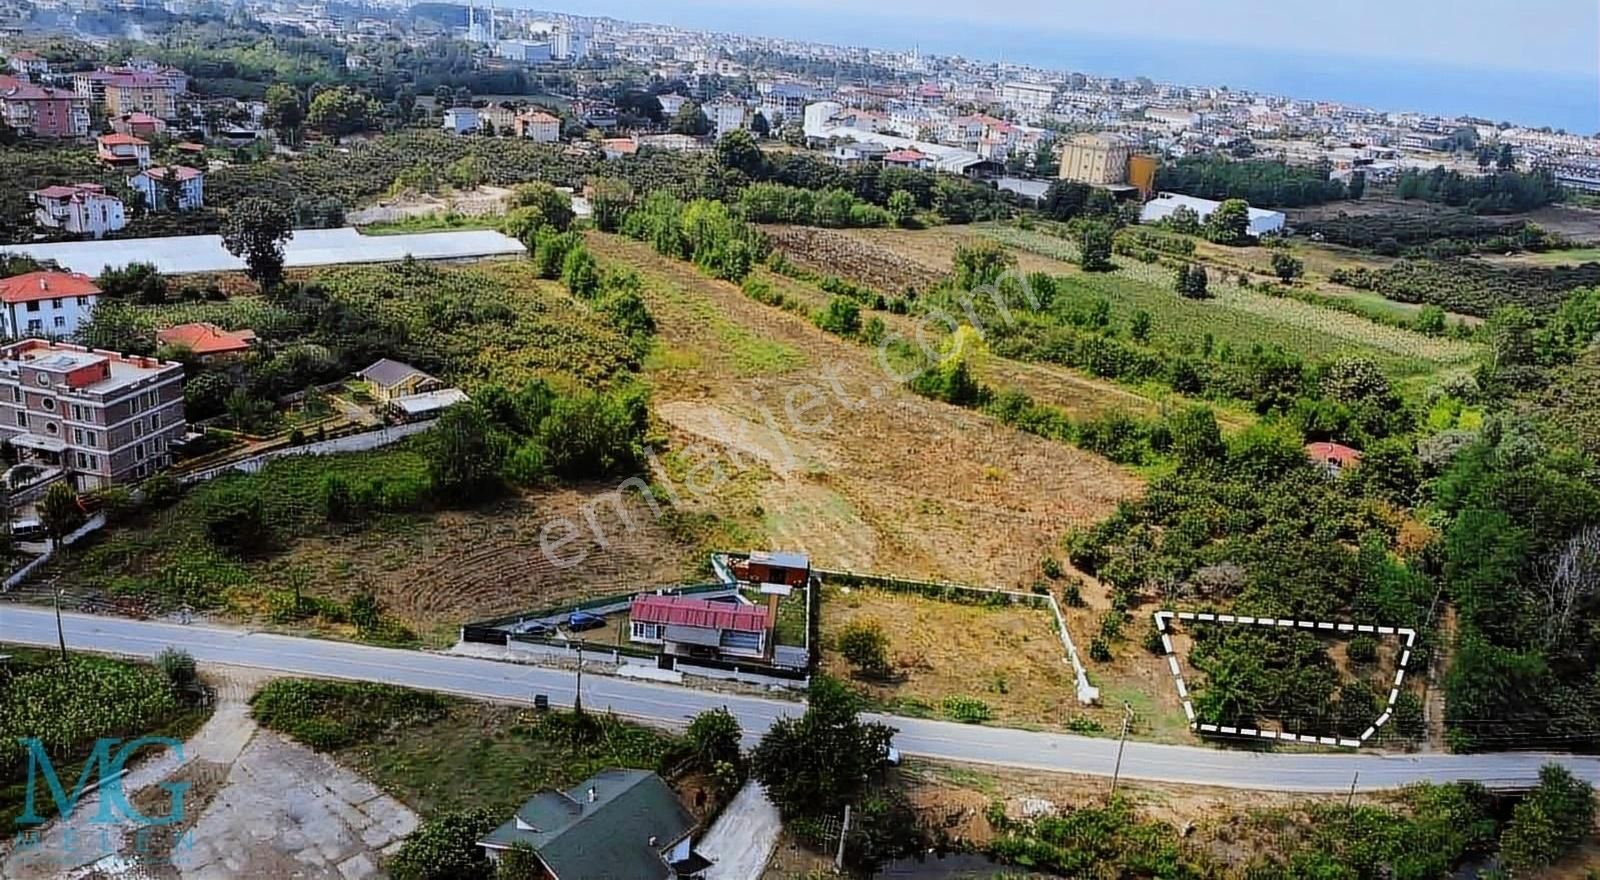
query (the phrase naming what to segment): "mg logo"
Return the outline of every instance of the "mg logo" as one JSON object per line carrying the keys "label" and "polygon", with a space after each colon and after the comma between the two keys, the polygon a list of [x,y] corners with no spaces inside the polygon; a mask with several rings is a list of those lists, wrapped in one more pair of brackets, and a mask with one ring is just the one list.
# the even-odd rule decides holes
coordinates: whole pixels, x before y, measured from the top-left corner
{"label": "mg logo", "polygon": [[70,820],[93,780],[98,780],[99,809],[89,821],[93,824],[116,824],[124,821],[146,826],[170,825],[183,820],[183,798],[192,783],[158,783],[157,787],[165,790],[169,798],[169,809],[160,816],[146,816],[132,806],[122,785],[122,777],[128,763],[143,748],[162,748],[172,752],[181,763],[183,759],[183,743],[170,737],[146,736],[124,742],[119,738],[99,738],[85,764],[71,792],[66,791],[42,742],[36,738],[18,738],[28,755],[28,771],[23,810],[14,823],[20,827],[41,825],[48,820],[38,812],[40,781],[54,804],[56,812],[62,820]]}

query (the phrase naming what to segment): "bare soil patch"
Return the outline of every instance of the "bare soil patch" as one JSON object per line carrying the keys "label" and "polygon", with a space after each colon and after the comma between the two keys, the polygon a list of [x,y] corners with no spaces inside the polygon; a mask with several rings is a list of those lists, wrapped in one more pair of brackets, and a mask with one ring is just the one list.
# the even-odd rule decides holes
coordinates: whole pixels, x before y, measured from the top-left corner
{"label": "bare soil patch", "polygon": [[897,294],[910,287],[920,290],[932,285],[950,271],[950,261],[920,259],[917,255],[903,252],[898,246],[889,246],[843,231],[807,227],[774,225],[762,227],[776,248],[794,263],[819,274],[839,276],[889,294]]}

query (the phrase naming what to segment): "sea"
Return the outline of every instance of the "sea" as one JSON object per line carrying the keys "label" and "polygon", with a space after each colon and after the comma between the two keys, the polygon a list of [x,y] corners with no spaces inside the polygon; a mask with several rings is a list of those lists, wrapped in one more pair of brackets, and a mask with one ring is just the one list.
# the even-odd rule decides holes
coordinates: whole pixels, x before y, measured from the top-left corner
{"label": "sea", "polygon": [[981,26],[916,16],[916,4],[897,4],[903,12],[893,17],[855,10],[844,16],[752,4],[742,7],[664,2],[645,4],[623,0],[593,0],[568,7],[545,0],[501,0],[502,5],[515,5],[730,33],[790,38],[839,45],[894,49],[920,48],[921,52],[986,60],[1002,60],[1093,75],[1132,78],[1137,76],[1194,86],[1227,86],[1307,99],[1334,100],[1386,111],[1417,111],[1443,115],[1464,115],[1537,127],[1545,126],[1585,135],[1600,134],[1600,61],[1586,75],[1567,75],[1434,62],[1237,47],[1160,38],[1133,39],[1002,25]]}

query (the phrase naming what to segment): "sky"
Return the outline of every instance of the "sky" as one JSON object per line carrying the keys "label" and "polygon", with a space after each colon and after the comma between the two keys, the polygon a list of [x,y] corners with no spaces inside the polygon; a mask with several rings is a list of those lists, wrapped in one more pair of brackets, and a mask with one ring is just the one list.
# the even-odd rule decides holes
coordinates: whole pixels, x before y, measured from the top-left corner
{"label": "sky", "polygon": [[[897,6],[909,39],[929,18],[980,26],[986,24],[1122,38],[1177,40],[1272,50],[1291,50],[1508,69],[1562,75],[1592,74],[1600,63],[1600,3],[1590,0],[1139,0],[1135,2],[1085,2],[1081,0],[1006,0],[996,3],[975,3],[970,0],[914,0]],[[657,0],[651,3],[604,1],[581,4],[601,13],[637,20],[692,24],[696,11],[725,11],[734,5],[725,0]],[[846,18],[864,13],[881,15],[894,9],[853,0],[760,0],[743,6],[753,26],[738,29],[749,33],[758,30],[763,13],[780,11]]]}

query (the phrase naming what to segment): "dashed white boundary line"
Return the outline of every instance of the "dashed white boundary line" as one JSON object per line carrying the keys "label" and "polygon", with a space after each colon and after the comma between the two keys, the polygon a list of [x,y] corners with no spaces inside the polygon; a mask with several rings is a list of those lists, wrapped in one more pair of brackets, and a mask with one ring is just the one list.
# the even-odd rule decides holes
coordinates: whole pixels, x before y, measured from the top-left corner
{"label": "dashed white boundary line", "polygon": [[[1317,622],[1293,619],[1163,610],[1154,613],[1154,620],[1187,719],[1192,729],[1206,734],[1247,737],[1358,749],[1391,719],[1414,645],[1416,632],[1410,628],[1336,622]],[[1201,723],[1197,719],[1171,637],[1173,619],[1181,621],[1290,628],[1317,632],[1366,633],[1403,639],[1402,652],[1384,712],[1356,739],[1319,736]]]}

